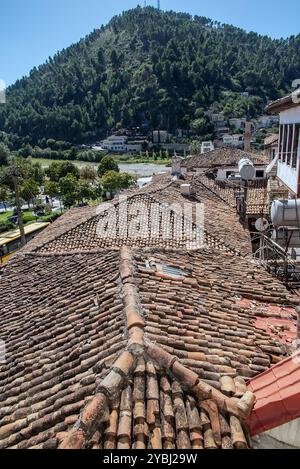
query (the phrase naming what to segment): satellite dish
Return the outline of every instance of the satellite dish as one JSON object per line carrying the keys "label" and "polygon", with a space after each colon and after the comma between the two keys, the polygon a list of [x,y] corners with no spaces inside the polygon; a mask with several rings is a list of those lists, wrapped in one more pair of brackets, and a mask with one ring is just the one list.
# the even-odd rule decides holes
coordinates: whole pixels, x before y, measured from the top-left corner
{"label": "satellite dish", "polygon": [[263,232],[267,230],[269,226],[269,223],[267,219],[263,218],[260,218],[256,220],[255,225],[256,230],[260,232]]}

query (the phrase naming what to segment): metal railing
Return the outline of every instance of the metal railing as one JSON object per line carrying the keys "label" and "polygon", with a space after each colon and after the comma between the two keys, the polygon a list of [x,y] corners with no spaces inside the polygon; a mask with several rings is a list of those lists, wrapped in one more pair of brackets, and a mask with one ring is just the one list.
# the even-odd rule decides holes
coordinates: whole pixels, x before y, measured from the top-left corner
{"label": "metal railing", "polygon": [[253,236],[252,243],[259,242],[260,245],[253,255],[254,259],[271,274],[275,276],[285,283],[290,288],[300,288],[300,259],[294,259],[290,253],[265,234],[252,233]]}

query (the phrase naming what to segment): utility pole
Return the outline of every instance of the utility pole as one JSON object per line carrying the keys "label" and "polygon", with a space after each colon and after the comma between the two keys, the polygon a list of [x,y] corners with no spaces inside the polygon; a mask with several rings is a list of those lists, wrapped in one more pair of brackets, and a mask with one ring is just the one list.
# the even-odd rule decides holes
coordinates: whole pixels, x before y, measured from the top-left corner
{"label": "utility pole", "polygon": [[23,218],[19,191],[18,178],[15,174],[12,177],[14,188],[16,201],[16,205],[18,220],[19,227],[21,239],[21,244],[22,248],[26,243],[26,240],[24,228]]}
{"label": "utility pole", "polygon": [[160,0],[158,0],[158,10],[160,10],[161,5],[160,4]]}

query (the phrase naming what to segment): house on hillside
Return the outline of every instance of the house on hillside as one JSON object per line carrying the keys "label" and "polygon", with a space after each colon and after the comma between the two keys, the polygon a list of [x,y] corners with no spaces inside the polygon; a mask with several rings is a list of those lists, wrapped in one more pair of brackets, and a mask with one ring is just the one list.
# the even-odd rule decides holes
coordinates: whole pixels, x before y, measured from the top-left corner
{"label": "house on hillside", "polygon": [[264,115],[257,118],[257,123],[259,128],[268,128],[278,126],[279,122],[279,120],[278,116],[274,115]]}
{"label": "house on hillside", "polygon": [[136,154],[142,151],[144,147],[148,147],[148,142],[142,138],[138,139],[138,138],[134,139],[129,137],[125,135],[113,135],[102,141],[100,145],[102,149],[112,153],[127,153]]}
{"label": "house on hillside", "polygon": [[121,153],[125,153],[127,149],[127,143],[128,137],[126,136],[120,136],[114,135],[110,136],[101,142],[101,147],[105,150],[112,152]]}
{"label": "house on hillside", "polygon": [[226,146],[243,147],[243,135],[239,134],[229,134],[223,136],[223,145]]}
{"label": "house on hillside", "polygon": [[212,141],[206,141],[201,143],[201,154],[202,154],[215,150],[214,145]]}
{"label": "house on hillside", "polygon": [[229,120],[229,125],[237,130],[243,129],[245,126],[246,118],[232,118],[230,119]]}

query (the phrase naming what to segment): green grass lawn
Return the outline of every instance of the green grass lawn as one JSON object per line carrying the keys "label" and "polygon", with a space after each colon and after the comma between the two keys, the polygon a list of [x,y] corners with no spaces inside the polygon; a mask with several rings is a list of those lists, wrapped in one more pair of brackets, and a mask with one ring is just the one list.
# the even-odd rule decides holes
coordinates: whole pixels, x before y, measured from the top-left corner
{"label": "green grass lawn", "polygon": [[[23,213],[23,218],[24,226],[27,226],[38,221],[41,222],[51,222],[51,215],[46,215],[43,217],[37,217],[30,209],[28,210],[24,210]],[[13,211],[8,211],[8,212],[0,214],[0,233],[11,231],[18,228],[18,226],[14,226],[10,224],[7,226],[2,225],[6,222],[9,217],[13,215]]]}
{"label": "green grass lawn", "polygon": [[[118,164],[149,164],[162,165],[166,165],[170,164],[170,160],[164,159],[159,159],[155,160],[151,158],[141,158],[135,155],[130,156],[126,155],[122,156],[118,155],[112,155],[112,154],[108,155],[114,158]],[[33,161],[40,163],[43,168],[47,168],[54,162],[62,162],[67,160],[56,160],[41,158],[33,158]],[[88,162],[75,160],[70,161],[79,167],[88,166],[93,166],[98,167],[99,163]]]}
{"label": "green grass lawn", "polygon": [[[60,162],[59,163],[67,161],[68,160],[57,160],[41,158],[33,158],[32,160],[35,162],[39,162],[43,168],[45,168],[49,167],[52,163],[56,162]],[[75,161],[72,160],[71,162],[80,167],[87,166],[85,165],[90,165],[97,166],[98,164],[99,163],[95,163],[79,161],[75,160]]]}
{"label": "green grass lawn", "polygon": [[13,215],[13,212],[12,211],[8,211],[4,213],[0,213],[0,222],[5,222],[8,218],[9,217]]}

